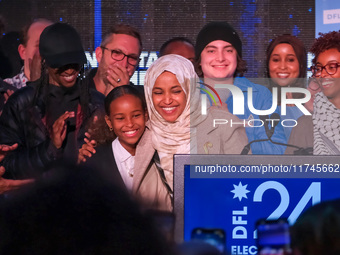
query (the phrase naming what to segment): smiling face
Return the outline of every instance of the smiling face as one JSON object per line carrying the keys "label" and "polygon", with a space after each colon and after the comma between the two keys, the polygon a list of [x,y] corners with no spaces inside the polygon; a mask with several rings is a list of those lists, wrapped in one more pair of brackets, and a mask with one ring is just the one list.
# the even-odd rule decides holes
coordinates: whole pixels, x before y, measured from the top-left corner
{"label": "smiling face", "polygon": [[[338,108],[340,108],[340,68],[338,68],[336,72],[332,75],[330,75],[323,69],[319,78],[319,84],[321,85],[321,89],[325,96]],[[316,65],[319,66],[324,66],[331,63],[340,63],[340,53],[337,48],[333,48],[331,49],[325,50],[324,52],[320,53],[318,57],[317,56]]]}
{"label": "smiling face", "polygon": [[114,132],[118,138],[120,143],[131,155],[135,155],[136,146],[143,133],[145,129],[145,124],[147,117],[145,110],[143,108],[141,100],[137,97],[129,94],[125,94],[111,102],[110,107],[110,112],[109,116],[105,115],[105,119],[108,126],[113,129]]}
{"label": "smiling face", "polygon": [[166,71],[159,75],[155,82],[154,86],[152,90],[152,98],[153,104],[158,113],[168,122],[175,122],[185,109],[187,98],[185,93],[176,77],[173,73]]}
{"label": "smiling face", "polygon": [[81,68],[79,64],[71,64],[69,65],[63,66],[59,68],[52,68],[48,67],[49,79],[49,83],[60,87],[61,86],[68,88],[74,86],[74,83],[75,84]]}
{"label": "smiling face", "polygon": [[224,79],[233,78],[236,71],[237,65],[237,53],[234,47],[229,43],[225,41],[220,40],[216,40],[208,44],[203,50],[201,54],[201,58],[200,65],[201,66],[204,78],[217,79]]}
{"label": "smiling face", "polygon": [[295,79],[299,77],[300,68],[299,67],[299,63],[295,52],[293,48],[290,44],[285,43],[281,43],[276,46],[273,50],[270,57],[269,64],[269,72],[270,78],[272,78],[277,85],[282,86],[288,86],[293,83]]}
{"label": "smiling face", "polygon": [[137,65],[135,66],[128,63],[127,57],[119,61],[115,60],[111,57],[111,50],[115,50],[138,59],[141,51],[140,46],[138,39],[132,36],[124,34],[112,34],[109,42],[105,46],[108,50],[98,47],[96,50],[96,56],[98,63],[98,70],[102,73],[104,81],[106,78],[106,73],[110,66],[118,65],[123,68],[126,69],[129,76],[131,78],[135,70]]}

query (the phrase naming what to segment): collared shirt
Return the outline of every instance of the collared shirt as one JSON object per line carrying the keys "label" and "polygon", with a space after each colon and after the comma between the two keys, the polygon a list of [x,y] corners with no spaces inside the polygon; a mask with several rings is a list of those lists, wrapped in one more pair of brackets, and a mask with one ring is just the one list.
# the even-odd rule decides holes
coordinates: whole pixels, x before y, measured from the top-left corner
{"label": "collared shirt", "polygon": [[14,77],[5,79],[4,81],[19,89],[26,86],[26,83],[29,81],[27,77],[25,76],[24,72],[24,68],[23,66],[20,72],[20,73],[15,76]]}
{"label": "collared shirt", "polygon": [[112,143],[112,147],[113,153],[118,169],[123,180],[125,185],[130,192],[132,189],[134,170],[135,157],[133,156],[122,146],[117,137]]}

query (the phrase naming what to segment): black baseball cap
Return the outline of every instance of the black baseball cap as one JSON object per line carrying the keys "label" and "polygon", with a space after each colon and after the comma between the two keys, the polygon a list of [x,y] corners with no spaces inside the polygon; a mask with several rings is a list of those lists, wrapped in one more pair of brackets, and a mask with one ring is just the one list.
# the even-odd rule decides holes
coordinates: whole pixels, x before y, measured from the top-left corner
{"label": "black baseball cap", "polygon": [[81,65],[87,62],[86,58],[79,34],[71,25],[64,23],[55,23],[45,28],[40,36],[39,49],[41,57],[45,59],[47,66],[54,68],[58,68],[70,64],[79,64]]}

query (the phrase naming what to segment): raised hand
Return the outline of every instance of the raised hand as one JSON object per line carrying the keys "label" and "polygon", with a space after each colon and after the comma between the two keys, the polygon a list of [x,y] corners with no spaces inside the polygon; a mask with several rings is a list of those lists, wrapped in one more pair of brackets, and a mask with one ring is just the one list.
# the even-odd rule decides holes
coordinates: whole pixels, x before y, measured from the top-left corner
{"label": "raised hand", "polygon": [[107,76],[106,78],[111,86],[112,87],[108,86],[105,92],[105,96],[106,95],[114,88],[118,86],[127,85],[130,83],[130,77],[127,69],[119,65],[114,65],[110,67],[109,67],[106,74]]}
{"label": "raised hand", "polygon": [[67,130],[66,120],[69,118],[71,118],[75,117],[75,113],[66,111],[66,112],[57,119],[54,123],[52,127],[51,138],[53,143],[58,150],[61,147],[64,140],[66,136]]}
{"label": "raised hand", "polygon": [[87,131],[85,134],[86,138],[84,138],[85,144],[83,144],[81,149],[79,149],[78,159],[78,163],[85,162],[87,158],[92,157],[92,155],[96,153],[96,151],[94,148],[97,144],[95,140],[91,140],[91,137],[89,133]]}
{"label": "raised hand", "polygon": [[0,143],[0,162],[1,162],[9,151],[11,151],[15,150],[18,146],[18,144],[16,143],[12,145],[1,145]]}
{"label": "raised hand", "polygon": [[4,94],[5,103],[6,103],[8,99],[14,92],[14,90],[9,89],[8,88]]}
{"label": "raised hand", "polygon": [[34,55],[32,59],[29,59],[30,79],[30,81],[34,81],[39,79],[41,75],[41,57],[38,50],[37,50]]}
{"label": "raised hand", "polygon": [[17,189],[22,186],[26,184],[34,182],[34,179],[18,180],[16,180],[6,179],[2,177],[5,171],[5,169],[2,165],[0,168],[0,194],[2,194],[8,191],[15,189]]}

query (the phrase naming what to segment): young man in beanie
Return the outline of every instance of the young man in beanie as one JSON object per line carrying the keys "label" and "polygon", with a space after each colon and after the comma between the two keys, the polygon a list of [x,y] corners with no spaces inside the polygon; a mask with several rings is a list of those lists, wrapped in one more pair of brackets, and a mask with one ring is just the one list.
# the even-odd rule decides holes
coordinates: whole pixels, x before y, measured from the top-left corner
{"label": "young man in beanie", "polygon": [[5,177],[16,179],[32,178],[41,174],[46,166],[52,162],[62,159],[76,162],[79,147],[83,141],[85,132],[87,128],[86,124],[90,121],[93,116],[103,109],[103,96],[95,90],[89,91],[88,87],[79,74],[86,59],[79,34],[71,25],[60,23],[56,23],[45,28],[40,37],[39,49],[42,59],[41,78],[18,91],[11,96],[4,107],[0,120],[0,143],[9,145],[17,143],[19,148],[7,155],[3,162],[6,169]]}
{"label": "young man in beanie", "polygon": [[[252,113],[248,107],[248,88],[253,88],[253,107],[258,110],[267,110],[271,108],[272,104],[272,93],[265,87],[251,82],[245,78],[237,77],[242,76],[246,69],[246,64],[242,57],[242,43],[236,31],[226,22],[211,22],[204,26],[198,34],[195,47],[196,60],[195,65],[198,75],[202,78],[204,83],[213,87],[217,84],[232,84],[238,87],[243,92],[244,100],[244,115],[237,115],[242,121],[244,118],[246,125],[249,121],[260,118],[256,114]],[[253,154],[283,154],[285,150],[285,146],[275,144],[268,140],[265,128],[266,123],[261,127],[252,127],[246,126],[246,131],[249,142],[257,140],[266,140],[251,143],[251,149]],[[228,89],[216,89],[222,101],[226,103],[229,111],[233,114],[233,97]],[[282,126],[279,124],[275,129],[275,131],[271,139],[276,142],[285,144],[286,141]]]}

